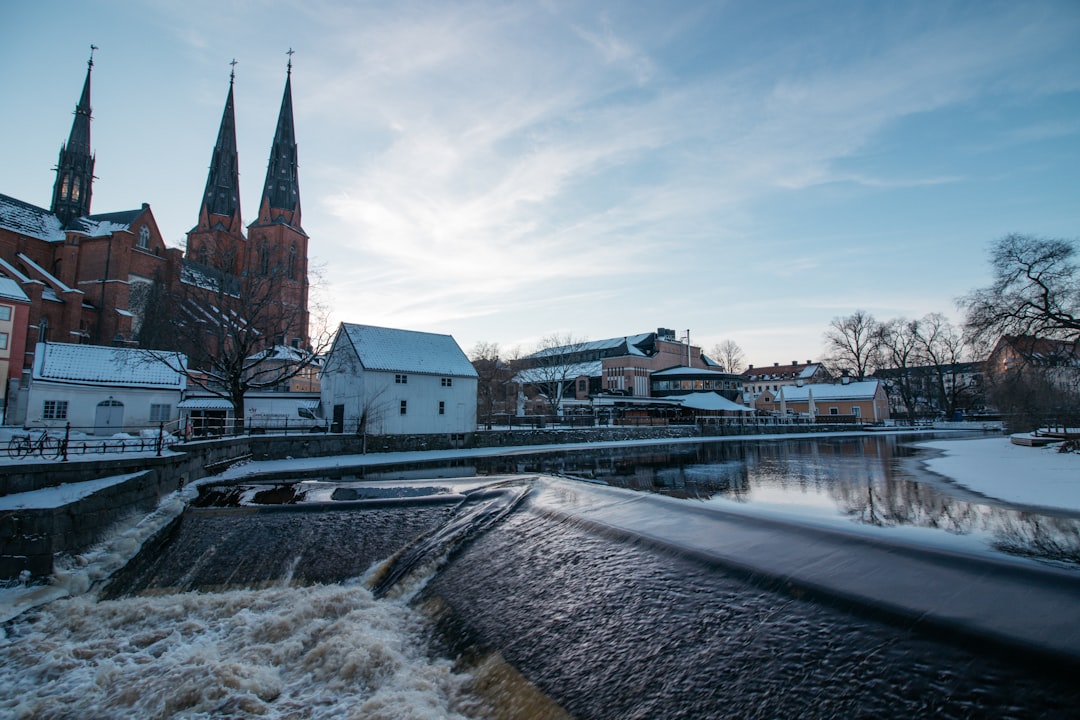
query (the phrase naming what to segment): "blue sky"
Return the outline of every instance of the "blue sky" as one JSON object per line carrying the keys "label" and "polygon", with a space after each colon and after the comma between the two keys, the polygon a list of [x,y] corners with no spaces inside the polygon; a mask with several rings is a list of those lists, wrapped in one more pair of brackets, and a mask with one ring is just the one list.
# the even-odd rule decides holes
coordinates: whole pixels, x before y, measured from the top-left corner
{"label": "blue sky", "polygon": [[1075,239],[1080,233],[1080,14],[1078,2],[602,2],[391,2],[246,0],[29,2],[0,1],[0,85],[4,90],[0,192],[45,207],[50,201],[55,162],[81,88],[90,44],[95,43],[92,144],[97,156],[93,212],[118,211],[149,202],[168,243],[179,246],[195,221],[227,89],[230,59],[236,58],[236,110],[244,220],[254,219],[285,77],[286,50],[291,48],[304,226],[332,319],[452,334],[467,351],[480,340],[529,350],[551,333],[598,339],[671,327],[707,348],[733,338],[754,365],[820,358],[828,321],[863,308],[881,319],[940,311],[959,321],[954,299],[988,280],[987,246],[1009,231]]}

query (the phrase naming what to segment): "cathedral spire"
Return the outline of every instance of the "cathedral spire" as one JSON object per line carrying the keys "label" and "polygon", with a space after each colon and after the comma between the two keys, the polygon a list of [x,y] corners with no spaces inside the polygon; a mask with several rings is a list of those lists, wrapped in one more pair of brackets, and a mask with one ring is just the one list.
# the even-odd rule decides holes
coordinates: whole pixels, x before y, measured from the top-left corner
{"label": "cathedral spire", "polygon": [[95,159],[91,152],[90,141],[91,108],[90,101],[91,75],[93,64],[93,54],[97,47],[91,44],[91,52],[81,97],[75,111],[75,116],[67,143],[61,147],[56,169],[57,175],[55,182],[51,210],[65,225],[75,218],[88,215],[90,210],[93,173]]}
{"label": "cathedral spire", "polygon": [[300,230],[300,204],[297,166],[297,148],[295,137],[291,88],[292,49],[288,53],[287,77],[276,129],[269,160],[264,190],[260,203],[258,224],[266,224],[282,221]]}
{"label": "cathedral spire", "polygon": [[239,233],[242,227],[240,210],[238,161],[234,107],[235,58],[231,63],[229,88],[216,142],[212,154],[202,205],[200,209],[198,229],[209,230],[220,222],[227,231]]}

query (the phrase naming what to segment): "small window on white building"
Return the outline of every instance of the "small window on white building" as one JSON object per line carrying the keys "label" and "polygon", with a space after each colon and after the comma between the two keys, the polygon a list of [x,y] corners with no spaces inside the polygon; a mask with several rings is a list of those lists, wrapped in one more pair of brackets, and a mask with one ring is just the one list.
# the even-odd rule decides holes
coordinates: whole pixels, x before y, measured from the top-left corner
{"label": "small window on white building", "polygon": [[407,414],[407,400],[400,400],[400,407],[399,414],[403,416]]}
{"label": "small window on white building", "polygon": [[172,407],[170,404],[151,404],[150,409],[150,422],[166,422],[170,420]]}
{"label": "small window on white building", "polygon": [[395,384],[406,384],[408,375],[404,374],[395,374]]}
{"label": "small window on white building", "polygon": [[43,407],[43,419],[48,420],[60,420],[67,419],[68,405],[68,401],[45,400]]}
{"label": "small window on white building", "polygon": [[441,387],[452,387],[452,378],[445,377],[441,379]]}
{"label": "small window on white building", "polygon": [[438,406],[438,414],[441,415],[445,415],[445,401],[439,401]]}

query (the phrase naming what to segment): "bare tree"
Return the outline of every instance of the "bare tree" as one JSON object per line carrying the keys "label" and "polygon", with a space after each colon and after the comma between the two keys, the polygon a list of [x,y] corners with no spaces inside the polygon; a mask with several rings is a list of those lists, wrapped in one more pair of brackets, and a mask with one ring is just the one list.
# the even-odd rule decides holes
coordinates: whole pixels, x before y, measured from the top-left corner
{"label": "bare tree", "polygon": [[920,353],[925,359],[929,394],[936,399],[938,408],[944,412],[950,419],[967,396],[968,400],[975,389],[962,383],[963,374],[961,368],[964,361],[965,342],[962,332],[941,313],[930,313],[919,321],[919,333]]}
{"label": "bare tree", "polygon": [[1080,277],[1074,257],[1077,251],[1076,243],[1061,239],[1046,239],[1028,235],[1010,234],[997,241],[989,251],[994,280],[989,286],[973,291],[958,302],[966,311],[965,328],[973,340],[996,341],[998,337],[1007,335],[1044,337],[1076,343],[1080,342]]}
{"label": "bare tree", "polygon": [[711,354],[712,358],[719,363],[723,371],[736,374],[741,373],[745,363],[745,356],[740,346],[734,340],[726,339],[715,345],[712,349]]}
{"label": "bare tree", "polygon": [[294,285],[298,282],[280,271],[234,274],[232,258],[222,257],[211,266],[186,261],[180,280],[171,288],[159,287],[152,292],[159,301],[156,311],[144,317],[140,341],[147,349],[159,350],[163,362],[168,362],[176,350],[188,355],[188,379],[190,383],[230,402],[237,422],[242,424],[245,416],[245,397],[249,391],[282,387],[297,377],[310,373],[319,356],[328,348],[330,340],[320,308],[315,308],[316,324],[321,331],[308,348],[286,345],[284,338],[308,335],[311,318],[307,307],[295,301]]}
{"label": "bare tree", "polygon": [[571,335],[554,333],[542,339],[533,353],[522,359],[523,368],[518,374],[519,379],[524,380],[523,384],[535,387],[545,398],[549,414],[556,415],[561,407],[569,383],[581,375],[583,371],[582,365],[590,359],[587,355],[587,341],[575,338]]}
{"label": "bare tree", "polygon": [[862,310],[858,310],[850,316],[834,318],[825,334],[826,358],[839,371],[845,371],[859,379],[863,379],[879,366],[881,335],[881,325],[868,313]]}
{"label": "bare tree", "polygon": [[914,422],[916,416],[921,381],[920,372],[923,358],[920,352],[923,344],[919,332],[919,322],[898,318],[885,323],[878,328],[879,339],[878,343],[881,361],[890,367],[889,375],[891,384],[902,400],[910,422]]}
{"label": "bare tree", "polygon": [[485,422],[490,427],[494,415],[498,413],[510,413],[513,407],[512,403],[515,398],[508,398],[517,364],[516,359],[520,353],[516,350],[512,351],[506,356],[501,356],[499,344],[480,341],[474,347],[470,354],[470,359],[478,375],[478,418],[485,418]]}

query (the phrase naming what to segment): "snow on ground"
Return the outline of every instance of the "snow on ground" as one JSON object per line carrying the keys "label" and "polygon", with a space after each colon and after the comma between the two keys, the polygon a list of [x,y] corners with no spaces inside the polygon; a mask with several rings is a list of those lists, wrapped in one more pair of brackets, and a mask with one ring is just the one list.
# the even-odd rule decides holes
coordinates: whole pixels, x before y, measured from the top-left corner
{"label": "snow on ground", "polygon": [[944,440],[919,443],[920,447],[940,450],[944,454],[925,460],[928,469],[953,481],[957,484],[991,498],[1024,505],[1080,511],[1080,453],[1059,453],[1057,444],[1044,447],[1029,447],[1012,444],[1006,435],[966,440]]}

